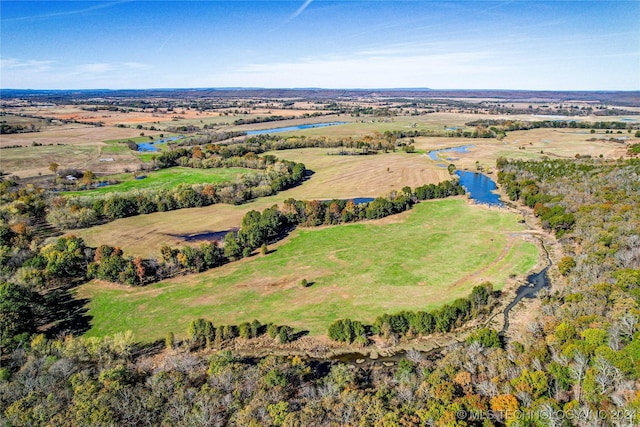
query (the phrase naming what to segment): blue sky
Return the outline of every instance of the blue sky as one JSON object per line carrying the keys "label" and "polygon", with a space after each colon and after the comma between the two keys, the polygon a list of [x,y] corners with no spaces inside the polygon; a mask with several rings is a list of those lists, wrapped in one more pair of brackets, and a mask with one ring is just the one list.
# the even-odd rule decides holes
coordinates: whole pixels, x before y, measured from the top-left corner
{"label": "blue sky", "polygon": [[46,89],[234,87],[409,88],[460,89],[599,90],[640,90],[640,1],[416,1],[340,1],[318,0],[282,1],[98,1],[0,1],[0,87]]}

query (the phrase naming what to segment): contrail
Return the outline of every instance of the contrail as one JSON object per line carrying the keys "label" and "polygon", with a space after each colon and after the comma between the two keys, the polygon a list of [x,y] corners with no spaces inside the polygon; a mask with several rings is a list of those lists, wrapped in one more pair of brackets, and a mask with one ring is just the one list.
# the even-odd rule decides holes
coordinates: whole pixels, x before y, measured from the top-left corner
{"label": "contrail", "polygon": [[303,5],[290,16],[285,22],[286,23],[291,21],[297,17],[311,4],[313,0],[306,0]]}
{"label": "contrail", "polygon": [[118,1],[104,4],[100,4],[85,8],[63,12],[49,13],[50,14],[27,16],[23,17],[19,17],[8,19],[2,19],[2,22],[11,22],[31,20],[47,19],[80,14],[100,9],[107,8],[119,5],[124,3],[128,3],[133,0],[120,0]]}

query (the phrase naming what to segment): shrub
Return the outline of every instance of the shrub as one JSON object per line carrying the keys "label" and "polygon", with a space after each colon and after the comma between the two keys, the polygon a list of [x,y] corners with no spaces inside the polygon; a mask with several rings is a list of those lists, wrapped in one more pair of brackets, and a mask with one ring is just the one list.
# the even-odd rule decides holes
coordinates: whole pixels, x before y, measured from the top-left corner
{"label": "shrub", "polygon": [[570,256],[566,256],[562,258],[558,264],[558,268],[560,273],[564,276],[567,276],[570,272],[576,265],[576,263],[574,259]]}

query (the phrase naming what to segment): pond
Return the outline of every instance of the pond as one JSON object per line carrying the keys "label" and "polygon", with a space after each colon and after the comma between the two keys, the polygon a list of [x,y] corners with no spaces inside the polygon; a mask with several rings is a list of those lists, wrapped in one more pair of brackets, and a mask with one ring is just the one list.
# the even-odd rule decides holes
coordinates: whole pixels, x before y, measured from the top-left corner
{"label": "pond", "polygon": [[309,124],[277,128],[257,130],[247,131],[246,134],[249,135],[258,135],[274,133],[285,132],[291,131],[325,127],[346,124],[346,122],[328,122],[330,123],[325,123]]}
{"label": "pond", "polygon": [[457,153],[467,153],[470,147],[471,148],[475,146],[473,145],[463,145],[465,146],[461,146],[446,148],[445,149],[433,150],[428,153],[429,157],[433,160],[436,161],[440,160],[438,157],[438,153],[452,152]]}
{"label": "pond", "polygon": [[321,202],[331,202],[335,200],[349,202],[347,201],[352,200],[354,204],[359,205],[361,205],[365,203],[373,202],[375,198],[371,197],[353,197],[349,199],[330,199],[318,200]]}
{"label": "pond", "polygon": [[460,178],[460,183],[467,191],[470,195],[470,198],[478,203],[486,204],[494,206],[503,206],[503,205],[498,194],[494,193],[497,188],[496,184],[492,179],[485,175],[480,173],[457,170],[456,173]]}
{"label": "pond", "polygon": [[151,141],[146,143],[140,142],[142,143],[137,143],[138,148],[137,152],[155,152],[159,151],[158,144],[162,144],[166,143],[170,141],[174,141],[178,139],[178,137],[172,137],[165,139],[161,139],[157,141]]}

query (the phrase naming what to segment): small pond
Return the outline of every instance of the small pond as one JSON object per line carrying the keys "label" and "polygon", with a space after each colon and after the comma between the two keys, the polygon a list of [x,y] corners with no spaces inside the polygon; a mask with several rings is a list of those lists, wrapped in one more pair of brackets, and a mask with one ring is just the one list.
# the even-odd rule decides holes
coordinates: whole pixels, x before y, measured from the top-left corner
{"label": "small pond", "polygon": [[171,138],[161,139],[157,141],[152,141],[144,143],[137,143],[138,148],[138,152],[155,152],[159,151],[158,144],[162,144],[179,139],[178,137],[169,137]]}
{"label": "small pond", "polygon": [[330,123],[325,123],[309,124],[277,128],[257,130],[247,131],[246,134],[249,135],[258,135],[274,133],[285,132],[291,131],[325,127],[346,124],[346,122],[328,122]]}
{"label": "small pond", "polygon": [[485,175],[480,173],[457,170],[456,173],[460,178],[460,184],[470,193],[470,198],[478,203],[486,204],[494,206],[504,206],[500,199],[499,195],[493,192],[497,189],[497,185],[492,179]]}

